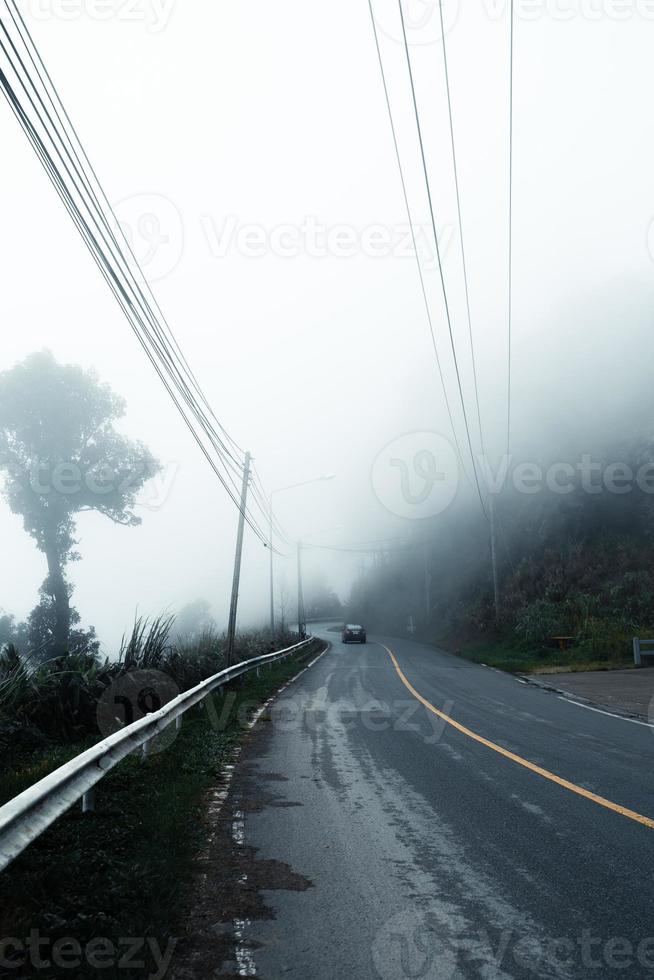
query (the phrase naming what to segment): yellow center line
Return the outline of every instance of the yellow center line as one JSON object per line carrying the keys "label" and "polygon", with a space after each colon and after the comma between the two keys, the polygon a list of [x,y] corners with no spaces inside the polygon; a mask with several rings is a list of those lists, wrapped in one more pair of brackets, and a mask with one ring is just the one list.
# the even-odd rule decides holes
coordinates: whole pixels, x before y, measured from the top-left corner
{"label": "yellow center line", "polygon": [[434,706],[415,689],[403,672],[392,650],[384,645],[380,644],[388,654],[402,683],[424,707],[461,733],[519,765],[564,788],[603,807],[654,830],[654,820],[598,795],[547,770],[474,732]]}

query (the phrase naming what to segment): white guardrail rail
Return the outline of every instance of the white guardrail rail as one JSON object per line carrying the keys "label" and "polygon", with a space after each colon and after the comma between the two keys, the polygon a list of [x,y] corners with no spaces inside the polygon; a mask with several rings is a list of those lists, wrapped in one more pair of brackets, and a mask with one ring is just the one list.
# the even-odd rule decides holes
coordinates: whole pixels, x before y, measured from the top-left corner
{"label": "white guardrail rail", "polygon": [[4,869],[55,821],[82,798],[84,810],[93,810],[93,788],[110,770],[131,753],[140,748],[147,752],[147,744],[175,721],[179,727],[184,713],[227,683],[248,672],[300,652],[315,641],[312,637],[286,649],[254,658],[225,669],[169,702],[160,709],[147,715],[93,746],[30,787],[0,808],[0,872]]}
{"label": "white guardrail rail", "polygon": [[[654,656],[654,639],[642,639],[638,637],[633,637],[633,652],[635,665],[642,666],[642,656]],[[642,648],[647,646],[647,649]]]}

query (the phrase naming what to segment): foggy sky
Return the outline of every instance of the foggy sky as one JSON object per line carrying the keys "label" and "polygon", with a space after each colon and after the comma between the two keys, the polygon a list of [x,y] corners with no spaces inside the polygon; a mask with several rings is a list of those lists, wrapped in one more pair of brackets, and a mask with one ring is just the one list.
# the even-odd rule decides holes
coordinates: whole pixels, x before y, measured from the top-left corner
{"label": "foggy sky", "polygon": [[[109,197],[133,232],[135,246],[165,312],[217,415],[240,445],[251,450],[267,490],[330,472],[336,479],[277,496],[276,512],[292,538],[341,544],[407,533],[407,521],[389,516],[371,490],[370,467],[383,446],[408,431],[449,431],[413,257],[404,253],[407,226],[366,1],[256,3],[142,0],[131,20],[118,0],[109,19],[95,19],[91,0],[63,19],[59,6],[33,1],[24,14]],[[516,452],[527,455],[547,445],[577,451],[616,429],[650,426],[653,291],[650,223],[654,217],[653,22],[644,4],[606,3],[595,6],[545,3],[531,20],[519,4],[516,24],[514,406]],[[94,368],[128,403],[123,430],[144,441],[159,458],[172,487],[138,529],[124,529],[93,513],[79,519],[81,562],[71,567],[75,605],[111,650],[138,610],[148,615],[205,596],[222,624],[229,600],[236,513],[173,408],[4,101],[0,109],[2,157],[2,369],[45,346],[60,360]],[[504,452],[506,376],[508,5],[492,2],[452,4],[448,40],[482,417],[490,455]],[[440,44],[411,45],[466,400],[473,403]],[[463,438],[406,75],[393,0],[376,4],[410,195],[419,227],[434,320],[459,436]],[[46,561],[3,502],[0,517],[4,559],[0,571],[0,607],[23,618],[36,603]],[[247,537],[240,604],[242,623],[266,618],[267,554],[251,534]],[[345,596],[362,559],[314,551],[307,558]],[[427,17],[413,41],[429,38],[436,7],[407,3],[410,24]],[[379,226],[391,239],[376,256],[366,236]],[[151,211],[166,238],[151,251]],[[294,588],[293,565],[280,562],[289,582]]]}

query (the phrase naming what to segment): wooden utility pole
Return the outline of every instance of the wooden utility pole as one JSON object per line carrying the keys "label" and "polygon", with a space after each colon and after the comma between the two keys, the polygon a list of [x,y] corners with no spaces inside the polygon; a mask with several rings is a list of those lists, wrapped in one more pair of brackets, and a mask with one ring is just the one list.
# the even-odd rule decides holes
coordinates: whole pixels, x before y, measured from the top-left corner
{"label": "wooden utility pole", "polygon": [[249,485],[251,456],[249,452],[245,456],[237,537],[230,608],[228,631],[227,666],[233,665],[237,615],[242,554],[247,495]]}
{"label": "wooden utility pole", "polygon": [[429,626],[431,617],[431,575],[429,565],[429,550],[428,541],[426,538],[423,544],[423,561],[424,583],[425,614],[427,627]]}
{"label": "wooden utility pole", "polygon": [[[271,493],[269,500],[269,588],[270,594],[269,598],[270,606],[270,634],[271,642],[274,643],[275,639],[275,618],[274,595],[274,554],[273,535],[274,531],[273,524],[273,497]],[[282,634],[283,632],[283,623],[282,625]]]}
{"label": "wooden utility pole", "polygon": [[298,632],[302,640],[306,633],[306,628],[304,602],[303,594],[302,571],[302,543],[298,540],[297,547],[297,579],[298,601]]}
{"label": "wooden utility pole", "polygon": [[499,587],[498,584],[496,546],[496,534],[494,504],[494,496],[492,492],[489,495],[490,538],[491,558],[494,598],[495,618],[498,622],[500,614]]}

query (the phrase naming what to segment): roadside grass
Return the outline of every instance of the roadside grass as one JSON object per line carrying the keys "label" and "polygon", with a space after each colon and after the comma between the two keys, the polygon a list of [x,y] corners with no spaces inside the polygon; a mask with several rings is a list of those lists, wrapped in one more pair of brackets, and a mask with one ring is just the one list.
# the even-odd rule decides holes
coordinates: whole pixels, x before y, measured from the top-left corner
{"label": "roadside grass", "polygon": [[0,806],[20,793],[92,745],[92,739],[84,742],[68,745],[54,745],[30,751],[13,748],[11,752],[7,748],[3,753],[3,769],[0,773]]}
{"label": "roadside grass", "polygon": [[578,672],[582,671],[624,669],[633,666],[633,661],[628,655],[599,659],[590,652],[578,647],[572,647],[562,651],[556,648],[545,650],[541,649],[529,650],[522,646],[513,645],[510,641],[495,640],[464,644],[456,650],[457,655],[476,663],[483,663],[491,667],[513,673]]}
{"label": "roadside grass", "polygon": [[[226,666],[227,637],[210,629],[191,637],[173,636],[174,617],[158,616],[153,619],[137,617],[130,634],[124,636],[117,658],[101,657],[96,649],[75,649],[61,656],[40,660],[29,654],[23,654],[10,644],[0,647],[0,755],[5,763],[28,748],[35,749],[56,745],[78,745],[86,739],[97,739],[97,709],[108,689],[124,680],[133,671],[159,671],[171,681],[167,691],[155,692],[153,696],[168,699],[178,692],[188,690]],[[250,630],[236,634],[235,661],[247,660],[270,651],[270,633],[266,630]],[[297,642],[297,635],[287,631],[275,634],[275,649],[289,647]]]}
{"label": "roadside grass", "polygon": [[[97,785],[96,813],[82,815],[79,803],[57,822],[0,875],[0,968],[0,976],[60,980],[64,977],[139,980],[163,977],[162,961],[172,949],[183,894],[190,884],[196,857],[206,837],[206,793],[220,781],[223,766],[242,737],[252,712],[317,653],[314,645],[309,652],[263,669],[260,677],[250,675],[214,699],[215,713],[197,708],[188,713],[172,746],[143,760],[138,755],[127,758]],[[84,749],[85,744],[33,753],[0,778],[0,803]],[[17,957],[15,969],[5,966],[2,944],[11,936],[23,943],[36,931],[42,947]],[[130,937],[136,952],[126,961]],[[51,955],[59,941],[58,965]],[[100,955],[96,955],[97,940],[104,940]],[[13,951],[5,946],[5,960]],[[63,956],[70,966],[60,964]]]}

